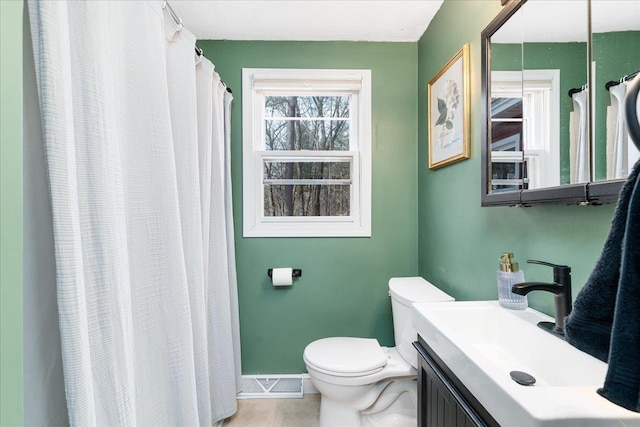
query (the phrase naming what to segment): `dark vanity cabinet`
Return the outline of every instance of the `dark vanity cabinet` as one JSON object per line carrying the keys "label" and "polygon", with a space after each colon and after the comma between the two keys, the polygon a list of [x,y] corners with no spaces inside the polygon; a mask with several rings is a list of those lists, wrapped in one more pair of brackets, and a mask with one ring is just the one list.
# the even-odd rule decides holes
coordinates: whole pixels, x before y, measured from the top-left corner
{"label": "dark vanity cabinet", "polygon": [[418,427],[462,427],[485,426],[500,426],[487,411],[446,366],[420,336],[413,346],[418,350]]}

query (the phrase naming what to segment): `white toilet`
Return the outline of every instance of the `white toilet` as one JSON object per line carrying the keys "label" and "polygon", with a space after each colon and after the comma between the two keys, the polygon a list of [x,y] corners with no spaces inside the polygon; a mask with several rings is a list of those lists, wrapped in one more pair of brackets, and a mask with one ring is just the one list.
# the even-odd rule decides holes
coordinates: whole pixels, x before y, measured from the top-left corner
{"label": "white toilet", "polygon": [[417,390],[416,379],[417,353],[411,343],[416,340],[417,333],[412,324],[411,315],[411,304],[415,302],[430,302],[453,301],[452,297],[420,277],[390,278],[389,283],[389,294],[391,298],[396,348],[381,347],[376,339],[343,337],[322,338],[311,343],[305,348],[303,356],[311,381],[321,394],[320,427],[415,426],[417,422]]}

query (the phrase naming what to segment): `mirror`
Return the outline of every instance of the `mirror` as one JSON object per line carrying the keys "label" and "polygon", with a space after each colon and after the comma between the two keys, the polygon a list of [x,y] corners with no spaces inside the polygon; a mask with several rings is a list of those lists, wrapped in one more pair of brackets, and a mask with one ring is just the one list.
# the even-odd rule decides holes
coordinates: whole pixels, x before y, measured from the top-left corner
{"label": "mirror", "polygon": [[[482,205],[529,205],[547,203],[603,203],[616,201],[625,169],[617,176],[607,169],[607,158],[611,164],[612,143],[607,144],[606,111],[612,110],[609,92],[603,93],[606,81],[621,78],[640,69],[640,2],[601,0],[511,0],[482,33],[482,93],[486,108],[483,115]],[[625,149],[618,162],[628,165],[638,153]],[[590,26],[590,6],[593,35]],[[591,78],[596,84],[589,84]]]}
{"label": "mirror", "polygon": [[633,165],[640,159],[640,154],[629,137],[622,106],[627,85],[640,69],[640,3],[621,0],[592,1],[592,41],[594,96],[594,181],[601,181],[626,178]]}
{"label": "mirror", "polygon": [[[486,44],[487,80],[487,93],[490,107],[487,127],[487,185],[483,191],[490,195],[512,193],[511,201],[521,202],[521,192],[559,187],[570,184],[585,183],[590,180],[589,164],[589,146],[588,59],[588,0],[512,1],[502,12],[510,15],[495,22],[495,29],[483,32],[483,40]],[[573,98],[568,95],[569,91],[575,91]]]}

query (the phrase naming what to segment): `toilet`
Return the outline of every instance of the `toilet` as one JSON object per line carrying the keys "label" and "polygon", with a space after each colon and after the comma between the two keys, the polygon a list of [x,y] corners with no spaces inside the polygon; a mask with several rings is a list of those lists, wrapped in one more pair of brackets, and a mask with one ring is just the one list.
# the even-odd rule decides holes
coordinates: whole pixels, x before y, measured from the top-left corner
{"label": "toilet", "polygon": [[417,338],[417,333],[412,324],[411,313],[412,303],[454,301],[454,299],[421,277],[406,277],[389,279],[389,294],[391,298],[396,347],[381,347],[375,338],[335,337],[319,339],[311,343],[305,348],[303,356],[311,381],[321,394],[320,427],[368,427],[379,426],[390,427],[400,426],[415,427],[417,420],[417,386],[416,381],[417,353],[412,344]]}

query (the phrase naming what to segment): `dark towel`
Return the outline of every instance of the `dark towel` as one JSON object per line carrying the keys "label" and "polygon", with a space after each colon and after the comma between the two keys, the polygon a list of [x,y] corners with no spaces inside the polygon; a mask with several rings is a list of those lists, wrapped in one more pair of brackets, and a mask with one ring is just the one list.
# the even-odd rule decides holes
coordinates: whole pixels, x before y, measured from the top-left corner
{"label": "dark towel", "polygon": [[576,299],[573,312],[567,319],[566,329],[567,341],[582,350],[604,361],[608,361],[608,370],[603,388],[597,392],[614,403],[640,413],[640,180],[638,176],[640,169],[640,162],[637,162],[623,187],[612,223],[612,227],[601,256],[587,283]]}
{"label": "dark towel", "polygon": [[566,340],[576,347],[605,362],[608,360],[609,350],[616,298],[620,276],[620,270],[622,262],[622,248],[627,222],[630,201],[640,170],[640,161],[634,167],[620,193],[618,203],[614,214],[610,231],[600,258],[585,285],[579,293],[574,303],[572,313],[566,320]]}
{"label": "dark towel", "polygon": [[616,300],[607,373],[604,386],[597,392],[611,401],[632,411],[640,412],[640,179],[637,180],[631,197],[622,249],[622,262],[620,272],[620,278]]}

